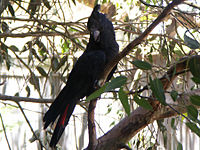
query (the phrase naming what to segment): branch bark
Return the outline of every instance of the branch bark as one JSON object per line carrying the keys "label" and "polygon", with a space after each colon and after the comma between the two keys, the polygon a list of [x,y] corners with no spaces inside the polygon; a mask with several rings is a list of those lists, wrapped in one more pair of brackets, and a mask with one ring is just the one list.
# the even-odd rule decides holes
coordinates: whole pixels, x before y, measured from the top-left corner
{"label": "branch bark", "polygon": [[[96,144],[96,150],[108,150],[106,149],[114,150],[118,149],[123,143],[125,143],[130,140],[133,136],[150,123],[156,119],[158,119],[160,116],[155,117],[155,112],[157,112],[161,109],[158,109],[159,103],[158,101],[151,101],[152,105],[154,109],[153,111],[149,111],[144,109],[141,107],[137,108],[134,112],[132,112],[130,116],[125,118],[117,125],[107,133],[103,136],[99,138],[97,142],[92,142]],[[137,38],[133,41],[107,65],[103,74],[101,78],[105,80],[112,69],[120,60],[124,57],[134,48],[141,43],[160,22],[165,18],[174,7],[184,1],[185,0],[175,0],[170,4],[169,4],[152,24]],[[17,102],[21,101],[25,101],[28,99],[26,98],[24,99],[16,97],[6,97],[8,98],[4,98],[4,100],[10,100],[12,99]],[[166,89],[171,83],[171,80],[169,83],[168,79],[164,78],[163,83],[167,82],[166,87],[165,85]],[[34,99],[30,99],[30,102],[37,102]],[[93,113],[90,114],[92,119],[94,114],[94,110],[93,108]],[[52,102],[52,100],[48,101],[45,100],[45,103],[50,102]],[[96,134],[93,134],[95,137],[96,138]],[[58,31],[57,34],[61,34]],[[174,79],[174,75],[172,79],[173,80]],[[94,129],[95,131],[95,126],[92,130]],[[95,141],[94,139],[93,137],[93,141]],[[0,99],[2,99],[1,96]]]}
{"label": "branch bark", "polygon": [[51,103],[55,100],[53,99],[44,99],[30,98],[24,97],[12,96],[4,95],[0,94],[0,100],[9,101],[20,102],[24,101],[22,102],[26,102],[41,103]]}
{"label": "branch bark", "polygon": [[10,37],[15,38],[19,38],[30,37],[28,36],[32,37],[36,37],[49,36],[60,36],[60,33],[52,32],[38,31],[37,32],[33,32],[21,33],[2,33],[0,34],[0,38]]}
{"label": "branch bark", "polygon": [[134,48],[147,38],[147,37],[151,32],[160,22],[164,20],[165,16],[166,18],[167,16],[174,7],[180,4],[186,0],[173,0],[172,3],[170,3],[156,19],[142,34],[130,43],[124,48],[122,52],[121,52],[109,62],[105,68],[103,73],[102,76],[102,80],[100,84],[100,85],[104,84],[107,77],[115,65],[124,57],[130,52],[131,52],[133,48]]}
{"label": "branch bark", "polygon": [[[96,149],[97,150],[105,150],[109,149],[110,150],[114,150],[118,149],[120,144],[122,143],[126,143],[141,130],[147,126],[149,124],[156,120],[172,117],[177,115],[177,112],[176,112],[169,107],[167,106],[162,106],[157,109],[153,111],[148,111],[141,107],[139,107],[134,111],[132,112],[130,116],[125,118],[121,121],[107,133],[98,139],[98,143]],[[175,104],[171,104],[175,110],[176,109],[179,113],[184,113],[187,111],[186,106],[191,105],[190,100],[190,95],[200,95],[200,89],[197,89],[190,92],[184,93],[182,93]],[[200,106],[196,106],[194,107],[200,108]]]}
{"label": "branch bark", "polygon": [[[200,95],[200,88],[189,93],[183,94],[180,97],[177,101],[178,102],[174,107],[175,110],[177,110],[176,112],[169,107],[163,106],[159,107],[160,105],[158,101],[150,99],[149,100],[153,108],[153,111],[147,110],[141,107],[139,107],[131,113],[131,115],[125,118],[121,121],[114,127],[104,135],[98,139],[98,143],[96,147],[96,150],[105,150],[107,149],[114,150],[118,149],[120,144],[126,143],[141,130],[154,121],[159,119],[166,118],[177,115],[177,111],[181,113],[186,111],[185,105],[190,105],[189,100],[189,96],[192,94],[196,94]],[[179,60],[176,64],[174,64],[160,80],[161,80],[163,84],[164,90],[167,90],[177,76],[186,72],[189,71],[188,60],[196,58],[199,62],[200,60],[200,55],[195,55],[197,56],[189,56]]]}
{"label": "branch bark", "polygon": [[[131,115],[125,118],[121,121],[114,127],[108,132],[98,139],[98,143],[96,146],[96,150],[114,150],[119,149],[120,145],[127,142],[142,129],[147,126],[147,125],[153,121],[152,119],[154,114],[157,110],[159,105],[159,101],[151,101],[152,107],[153,107],[153,111],[146,110],[142,107],[138,107],[136,110],[131,113]],[[150,33],[170,12],[174,7],[183,2],[185,1],[183,0],[174,0],[173,2],[168,5],[153,23],[137,38],[133,41],[120,53],[112,60],[108,64],[105,69],[102,75],[102,80],[100,84],[101,85],[105,83],[105,80],[112,69],[122,58],[126,56],[129,52],[143,41]],[[165,91],[176,77],[172,75],[170,81],[168,77],[164,77],[162,81],[164,86]],[[170,69],[169,72],[171,71]]]}
{"label": "branch bark", "polygon": [[[125,118],[121,121],[114,127],[104,135],[98,139],[98,143],[96,149],[97,150],[105,150],[107,149],[114,150],[118,149],[119,145],[123,143],[126,143],[141,130],[154,121],[159,119],[166,118],[177,115],[177,111],[178,112],[182,113],[186,111],[185,105],[189,105],[191,104],[189,101],[189,96],[193,94],[193,95],[196,94],[200,95],[200,88],[189,93],[185,93],[180,96],[177,101],[178,102],[175,106],[174,104],[174,109],[177,110],[176,112],[169,107],[164,106],[158,107],[159,106],[160,106],[158,101],[152,100],[150,98],[149,102],[152,104],[153,110],[154,111],[147,110],[141,107],[139,107],[134,111],[131,114],[131,115]],[[188,61],[192,58],[196,58],[199,62],[200,60],[200,55],[195,55],[197,56],[189,56],[182,59],[177,63],[170,68],[164,76],[160,79],[162,82],[165,90],[167,90],[175,78],[179,75],[188,71],[189,71],[188,65]]]}
{"label": "branch bark", "polygon": [[97,144],[96,133],[95,119],[94,115],[95,117],[95,109],[97,101],[97,99],[93,99],[95,100],[91,100],[89,105],[88,112],[88,126],[89,138],[89,142],[88,146],[86,150],[95,150],[95,145]]}

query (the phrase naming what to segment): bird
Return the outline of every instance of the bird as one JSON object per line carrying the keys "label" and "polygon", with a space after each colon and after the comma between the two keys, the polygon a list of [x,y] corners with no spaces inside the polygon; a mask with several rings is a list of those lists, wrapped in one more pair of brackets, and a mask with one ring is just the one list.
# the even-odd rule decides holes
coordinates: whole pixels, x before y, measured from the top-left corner
{"label": "bird", "polygon": [[[88,20],[87,24],[87,28],[90,34],[89,41],[86,47],[86,49],[83,53],[78,59],[71,71],[69,75],[65,86],[58,95],[45,114],[43,118],[44,126],[45,130],[49,125],[53,123],[58,119],[57,123],[52,136],[50,143],[50,147],[55,147],[59,140],[66,127],[73,112],[77,103],[79,103],[81,99],[88,96],[93,93],[97,89],[98,85],[97,84],[101,77],[101,75],[105,68],[106,64],[110,61],[117,55],[119,51],[119,47],[116,40],[114,29],[112,22],[108,19],[107,19],[106,15],[100,12],[100,6],[98,3],[94,8]],[[115,70],[116,70],[117,66],[115,66],[108,76],[107,81],[111,79]]]}

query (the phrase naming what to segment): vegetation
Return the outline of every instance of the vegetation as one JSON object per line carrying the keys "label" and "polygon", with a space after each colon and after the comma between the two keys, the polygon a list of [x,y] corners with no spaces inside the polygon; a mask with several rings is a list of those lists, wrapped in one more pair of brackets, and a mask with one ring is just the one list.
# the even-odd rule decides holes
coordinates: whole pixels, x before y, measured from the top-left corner
{"label": "vegetation", "polygon": [[[18,0],[2,0],[0,10],[1,15],[0,52],[1,73],[5,72],[8,75],[13,72],[14,77],[21,76],[21,80],[18,88],[6,90],[16,92],[12,95],[2,92],[0,96],[1,102],[4,106],[0,107],[1,113],[0,115],[2,126],[1,132],[7,137],[6,131],[8,129],[4,120],[6,116],[4,112],[9,108],[19,109],[22,113],[33,135],[32,142],[37,141],[38,145],[38,149],[48,149],[49,131],[42,137],[40,130],[32,127],[33,122],[29,122],[26,112],[26,103],[37,103],[41,104],[41,108],[40,119],[45,109],[47,103],[51,103],[60,90],[61,85],[65,82],[70,71],[73,65],[86,46],[89,36],[86,26],[87,18],[90,14],[90,11],[77,19],[73,20],[74,15],[72,12],[79,13],[76,9],[91,7],[97,2],[103,5],[101,8],[103,13],[107,13],[115,26],[116,36],[121,51],[120,55],[111,62],[105,70],[103,78],[105,77],[116,63],[118,63],[118,69],[115,74],[115,78],[111,82],[104,84],[101,88],[81,102],[80,106],[86,110],[90,109],[87,104],[95,101],[90,101],[100,96],[103,99],[107,99],[113,101],[107,106],[108,110],[103,115],[107,115],[116,108],[111,104],[120,100],[120,108],[116,111],[117,119],[107,126],[113,127],[108,133],[96,138],[96,129],[88,135],[95,138],[89,141],[96,145],[96,149],[112,149],[123,148],[128,149],[132,148],[137,149],[156,149],[162,144],[167,149],[188,149],[179,138],[174,143],[170,143],[167,136],[169,131],[169,127],[165,127],[167,118],[174,117],[168,120],[171,133],[178,132],[178,126],[186,126],[199,137],[200,133],[199,107],[200,105],[200,59],[199,52],[200,46],[199,29],[200,23],[199,19],[200,7],[200,3],[196,1],[187,2],[183,0],[173,0],[173,2],[168,0],[143,0],[135,1],[131,0],[123,1],[91,1],[71,0],[73,1],[37,0],[24,1]],[[5,87],[7,79],[1,76],[1,91]],[[7,139],[9,149],[11,149],[10,140]],[[95,118],[90,118],[94,123]],[[71,12],[73,16],[69,19]],[[7,100],[12,101],[8,104]],[[95,107],[96,103],[91,104]],[[21,122],[17,123],[20,127]],[[41,121],[39,126],[42,128]],[[94,113],[93,109],[90,113]]]}

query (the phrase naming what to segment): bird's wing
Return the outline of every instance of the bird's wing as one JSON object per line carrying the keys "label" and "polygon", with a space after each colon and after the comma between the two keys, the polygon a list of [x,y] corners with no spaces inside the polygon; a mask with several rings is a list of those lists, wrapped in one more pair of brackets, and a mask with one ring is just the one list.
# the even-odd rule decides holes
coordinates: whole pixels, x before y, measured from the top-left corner
{"label": "bird's wing", "polygon": [[58,116],[60,116],[53,134],[51,141],[50,146],[55,146],[63,132],[66,126],[78,100],[90,94],[95,90],[95,86],[96,80],[98,80],[105,66],[105,56],[104,52],[100,51],[90,51],[88,52],[83,54],[78,60],[72,70],[70,74],[67,82],[65,86],[52,104],[49,109],[46,113],[43,119],[44,123],[45,123],[44,128],[45,128],[51,123],[55,121]]}

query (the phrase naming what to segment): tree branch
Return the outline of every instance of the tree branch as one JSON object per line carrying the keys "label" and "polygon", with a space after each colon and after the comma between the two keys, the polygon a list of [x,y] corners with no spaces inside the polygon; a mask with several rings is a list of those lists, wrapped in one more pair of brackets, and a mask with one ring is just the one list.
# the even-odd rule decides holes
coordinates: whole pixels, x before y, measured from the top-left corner
{"label": "tree branch", "polygon": [[200,95],[200,88],[198,89],[196,89],[192,91],[183,93],[177,98],[176,103],[172,104],[169,105],[172,105],[175,110],[176,108],[177,113],[168,106],[165,107],[163,106],[154,113],[154,118],[152,118],[153,121],[156,120],[172,117],[178,115],[178,113],[177,112],[182,113],[186,113],[187,111],[186,106],[192,105],[198,109],[200,108],[200,106],[193,105],[190,101],[190,96],[193,95]]}
{"label": "tree branch", "polygon": [[[30,37],[35,37],[50,36],[61,36],[61,33],[64,34],[64,33],[60,32],[60,33],[55,32],[43,31],[37,31],[33,32],[19,33],[2,33],[0,34],[0,38],[10,37],[15,38],[22,38],[32,36]],[[81,35],[85,35],[88,33],[81,33],[83,32],[79,33],[71,34],[71,38],[72,37],[74,38],[79,36]]]}
{"label": "tree branch", "polygon": [[94,115],[95,117],[95,109],[97,101],[97,99],[93,99],[95,100],[91,100],[89,105],[88,112],[88,125],[89,139],[89,143],[87,148],[85,149],[88,150],[95,150],[95,146],[97,145],[96,132],[95,119]]}
{"label": "tree branch", "polygon": [[124,48],[122,52],[121,52],[109,62],[105,68],[103,73],[102,76],[102,80],[100,84],[100,85],[104,84],[107,77],[115,65],[124,57],[130,52],[131,52],[133,48],[134,48],[147,38],[147,37],[150,33],[160,22],[164,20],[164,19],[170,12],[174,7],[181,3],[185,1],[186,0],[173,0],[173,2],[168,5],[163,11],[145,31],[138,37],[130,43]]}
{"label": "tree branch", "polygon": [[10,101],[19,102],[23,102],[21,101],[26,102],[41,103],[51,103],[55,100],[53,99],[44,99],[30,98],[24,97],[12,96],[4,95],[0,94],[0,100]]}
{"label": "tree branch", "polygon": [[10,37],[15,38],[22,38],[30,36],[33,37],[49,36],[60,36],[60,33],[52,32],[38,31],[37,32],[33,32],[21,33],[2,33],[0,34],[0,38]]}
{"label": "tree branch", "polygon": [[[76,47],[77,45],[80,49],[84,49],[84,47],[75,41],[73,37],[72,39],[71,36],[67,30],[65,31],[67,32],[63,33],[55,29],[49,25],[48,25],[43,22],[42,22],[38,19],[33,16],[32,17],[33,19],[44,27],[45,27],[54,31],[62,36],[62,37],[70,39],[72,42],[76,44]],[[23,10],[27,13],[31,15],[29,11],[20,5],[21,4],[15,1],[16,4]]]}
{"label": "tree branch", "polygon": [[[146,127],[149,123],[151,123],[155,120],[161,119],[177,115],[179,111],[179,113],[185,112],[186,110],[185,106],[190,105],[189,100],[189,95],[193,94],[197,94],[200,95],[200,89],[197,89],[192,92],[184,94],[183,93],[177,101],[178,102],[173,108],[177,110],[178,111],[175,111],[168,106],[163,107],[165,106],[157,107],[160,106],[158,101],[150,99],[149,100],[153,108],[153,111],[144,109],[145,108],[139,107],[131,113],[131,115],[125,118],[109,131],[101,137],[98,140],[98,144],[96,150],[102,150],[107,149],[114,150],[118,148],[117,145],[118,145],[122,143],[126,143],[141,130]],[[160,80],[161,80],[163,84],[164,90],[167,90],[172,83],[175,78],[181,73],[185,73],[189,70],[188,61],[192,58],[194,58],[200,61],[200,55],[195,55],[197,56],[191,56],[185,57],[179,60],[178,63],[174,64]]]}
{"label": "tree branch", "polygon": [[[98,143],[96,147],[96,150],[107,150],[107,149],[111,150],[115,150],[119,148],[118,146],[123,143],[127,143],[130,139],[146,126],[154,120],[152,120],[154,113],[158,109],[159,103],[159,102],[154,100],[154,101],[150,100],[151,104],[153,108],[153,111],[147,110],[141,107],[139,107],[128,116],[121,121],[114,127],[108,132],[98,139]],[[102,75],[102,80],[100,84],[101,85],[105,83],[105,80],[112,69],[122,58],[126,56],[129,52],[143,41],[150,33],[169,13],[175,6],[183,2],[185,0],[174,0],[173,2],[168,5],[152,24],[137,38],[133,41],[126,47],[125,47],[121,53],[120,53],[112,60],[110,62],[106,67]],[[171,79],[170,81],[168,77],[163,78],[162,82],[167,82],[164,84],[164,89],[166,90],[175,78],[172,74]]]}

